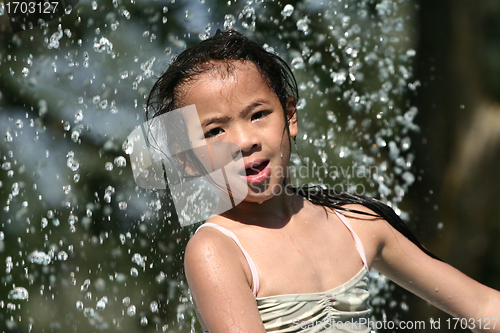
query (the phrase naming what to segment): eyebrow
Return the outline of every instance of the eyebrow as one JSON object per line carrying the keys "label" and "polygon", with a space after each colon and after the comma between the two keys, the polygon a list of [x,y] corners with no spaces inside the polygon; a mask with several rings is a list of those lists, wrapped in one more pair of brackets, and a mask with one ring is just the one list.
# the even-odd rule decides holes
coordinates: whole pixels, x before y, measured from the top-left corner
{"label": "eyebrow", "polygon": [[[259,106],[265,104],[269,104],[269,103],[266,99],[258,98],[251,103],[240,112],[245,116]],[[214,123],[219,124],[228,122],[231,118],[230,116],[226,116],[222,117],[218,116],[216,117],[209,118],[205,120],[204,120],[202,124],[202,128]]]}

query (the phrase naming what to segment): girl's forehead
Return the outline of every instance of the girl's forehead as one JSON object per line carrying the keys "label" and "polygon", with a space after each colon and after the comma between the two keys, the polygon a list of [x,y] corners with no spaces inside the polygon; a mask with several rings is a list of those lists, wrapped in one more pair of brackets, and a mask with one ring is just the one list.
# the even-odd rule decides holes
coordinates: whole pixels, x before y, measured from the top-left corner
{"label": "girl's forehead", "polygon": [[211,62],[207,64],[207,70],[199,74],[194,78],[194,82],[201,80],[209,81],[213,82],[218,80],[222,83],[228,83],[249,79],[254,80],[264,80],[256,65],[252,62],[248,61],[217,61],[215,62]]}
{"label": "girl's forehead", "polygon": [[245,103],[247,99],[251,99],[256,95],[267,95],[269,99],[273,99],[277,98],[276,94],[271,90],[255,64],[249,61],[231,61],[230,63],[222,62],[218,62],[212,65],[210,69],[198,75],[184,87],[184,91],[181,105],[185,105],[196,104],[198,109],[222,103]]}

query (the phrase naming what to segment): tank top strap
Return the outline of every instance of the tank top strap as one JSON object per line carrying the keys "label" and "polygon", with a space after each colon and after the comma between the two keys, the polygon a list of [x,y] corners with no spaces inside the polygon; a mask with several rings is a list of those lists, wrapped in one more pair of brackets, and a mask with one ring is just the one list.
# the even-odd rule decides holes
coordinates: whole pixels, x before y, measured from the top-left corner
{"label": "tank top strap", "polygon": [[253,293],[256,298],[259,288],[259,278],[256,266],[250,256],[245,249],[244,249],[236,235],[228,229],[216,224],[210,222],[206,222],[196,229],[196,233],[200,228],[205,227],[212,227],[217,229],[229,237],[235,242],[242,252],[247,261],[251,271],[253,287]]}
{"label": "tank top strap", "polygon": [[355,245],[366,269],[369,270],[369,268],[367,264],[366,253],[363,245],[360,239],[354,231],[351,226],[351,225],[347,219],[339,210],[335,209],[333,210],[336,214],[344,224],[349,230],[350,231],[355,242]]}

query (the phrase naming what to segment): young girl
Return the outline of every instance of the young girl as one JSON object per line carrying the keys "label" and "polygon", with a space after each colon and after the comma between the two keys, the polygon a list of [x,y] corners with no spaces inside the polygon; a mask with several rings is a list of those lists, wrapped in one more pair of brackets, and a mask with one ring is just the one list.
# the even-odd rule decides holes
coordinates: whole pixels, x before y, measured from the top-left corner
{"label": "young girl", "polygon": [[[238,146],[246,169],[239,174],[246,181],[248,193],[238,205],[207,220],[190,240],[185,251],[185,272],[201,326],[210,333],[229,332],[370,332],[368,271],[372,266],[395,282],[457,318],[465,318],[473,331],[500,332],[500,293],[473,280],[435,257],[419,244],[396,214],[387,206],[373,199],[335,192],[316,187],[292,188],[287,173],[292,139],[298,135],[296,107],[298,95],[295,79],[284,61],[238,33],[218,31],[216,35],[181,53],[155,84],[149,97],[148,104],[154,118],[179,108],[195,105],[206,144],[230,142]],[[194,174],[192,164],[180,155],[179,160]],[[191,142],[198,140],[188,130],[187,136]]]}

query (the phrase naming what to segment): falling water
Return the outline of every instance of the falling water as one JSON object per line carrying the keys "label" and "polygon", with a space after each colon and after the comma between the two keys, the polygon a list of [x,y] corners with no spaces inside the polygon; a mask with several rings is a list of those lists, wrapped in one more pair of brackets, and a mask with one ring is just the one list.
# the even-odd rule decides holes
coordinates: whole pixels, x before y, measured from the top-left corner
{"label": "falling water", "polygon": [[[182,269],[183,249],[193,230],[178,225],[172,202],[163,191],[142,190],[134,182],[128,157],[127,135],[144,120],[144,102],[156,76],[165,69],[172,58],[186,47],[210,36],[218,29],[236,29],[257,39],[271,52],[276,52],[290,63],[298,79],[301,98],[298,105],[301,132],[298,144],[303,164],[295,154],[291,159],[296,183],[312,182],[382,199],[406,220],[408,215],[397,207],[415,178],[412,167],[411,132],[418,132],[418,126],[413,122],[418,110],[407,101],[406,94],[420,86],[412,77],[413,42],[412,27],[415,5],[411,0],[364,0],[306,1],[291,3],[262,0],[228,1],[222,6],[220,1],[137,1],[114,0],[105,2],[81,1],[58,18],[26,31],[10,33],[5,6],[0,4],[1,33],[0,68],[0,132],[3,137],[0,146],[0,228],[0,260],[5,263],[5,274],[0,275],[0,326],[6,331],[24,331],[87,332],[99,330],[114,330],[124,332],[193,332],[197,326]],[[372,301],[377,316],[394,316],[408,305],[390,297],[391,285],[374,271],[371,290],[380,293]]]}

